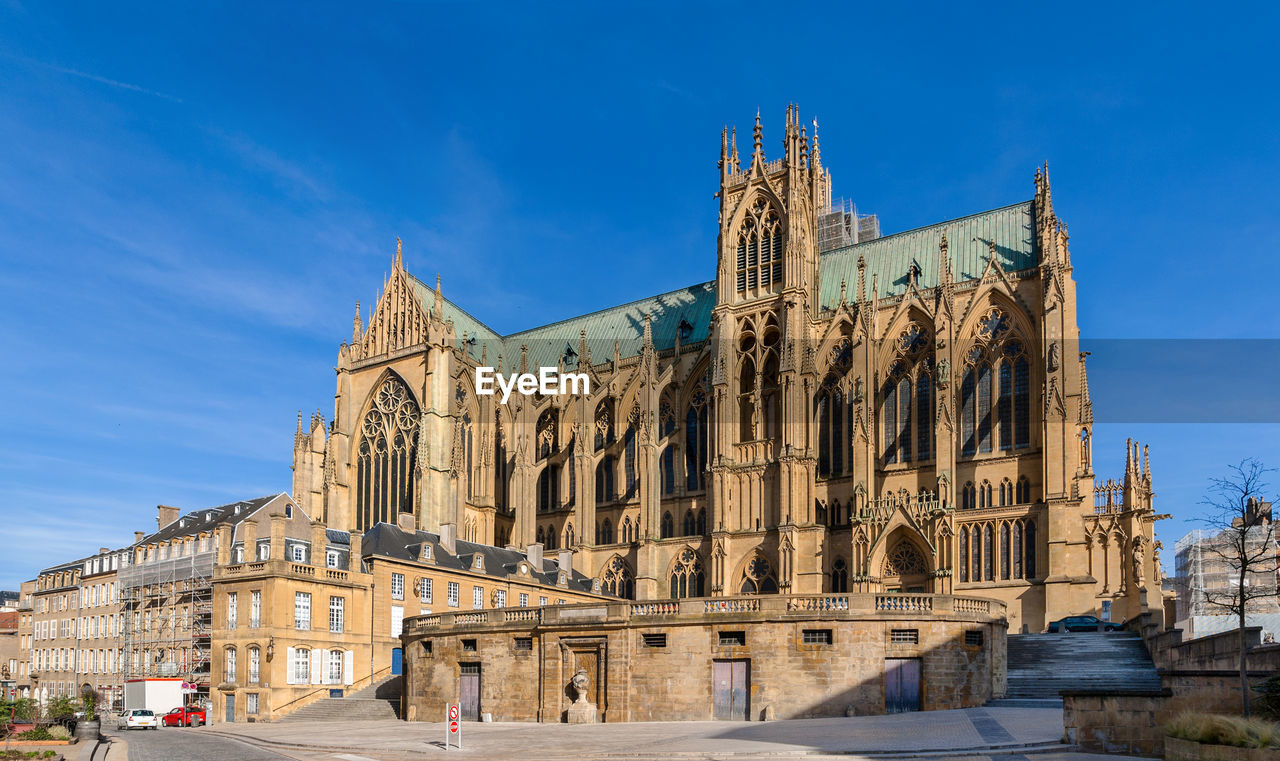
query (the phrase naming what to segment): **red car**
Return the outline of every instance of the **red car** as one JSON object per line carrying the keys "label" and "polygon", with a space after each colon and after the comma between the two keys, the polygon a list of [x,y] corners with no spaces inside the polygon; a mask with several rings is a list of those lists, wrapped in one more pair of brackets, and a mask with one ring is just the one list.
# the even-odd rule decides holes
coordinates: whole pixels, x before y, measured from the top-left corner
{"label": "red car", "polygon": [[163,716],[163,725],[167,727],[194,726],[200,726],[206,724],[206,715],[204,710],[192,707],[186,707],[184,708],[175,708]]}

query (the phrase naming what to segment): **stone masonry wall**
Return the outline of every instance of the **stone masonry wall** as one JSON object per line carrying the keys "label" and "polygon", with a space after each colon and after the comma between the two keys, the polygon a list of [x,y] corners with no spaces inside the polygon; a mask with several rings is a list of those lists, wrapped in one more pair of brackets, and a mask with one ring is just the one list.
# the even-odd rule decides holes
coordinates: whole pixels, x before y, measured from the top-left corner
{"label": "stone masonry wall", "polygon": [[[428,721],[440,720],[447,703],[458,700],[461,664],[480,664],[480,709],[498,721],[561,721],[572,700],[566,685],[577,669],[585,668],[591,681],[588,698],[604,721],[712,720],[714,660],[749,660],[749,718],[801,718],[884,713],[886,658],[920,659],[922,709],[935,710],[976,706],[1004,693],[1005,621],[988,615],[905,612],[854,615],[848,611],[772,614],[755,610],[736,614],[614,617],[605,611],[630,606],[571,606],[559,609],[555,623],[528,621],[455,625],[436,629],[406,628],[405,643],[407,718]],[[804,630],[830,631],[831,644],[805,642]],[[892,630],[915,630],[918,643],[894,643]],[[721,646],[722,634],[740,632],[744,644]],[[571,617],[575,609],[582,614],[580,624]],[[653,646],[659,637],[665,637],[665,646]]]}

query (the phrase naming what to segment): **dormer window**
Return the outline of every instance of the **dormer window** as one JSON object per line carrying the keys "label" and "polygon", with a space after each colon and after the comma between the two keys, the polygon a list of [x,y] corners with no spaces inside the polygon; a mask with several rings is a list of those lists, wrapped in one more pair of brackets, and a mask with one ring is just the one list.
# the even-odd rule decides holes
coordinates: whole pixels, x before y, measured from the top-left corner
{"label": "dormer window", "polygon": [[473,563],[472,567],[476,570],[484,570],[483,558],[482,554],[477,553],[473,559]]}
{"label": "dormer window", "polygon": [[421,547],[420,556],[423,561],[432,561],[432,546],[424,542]]}

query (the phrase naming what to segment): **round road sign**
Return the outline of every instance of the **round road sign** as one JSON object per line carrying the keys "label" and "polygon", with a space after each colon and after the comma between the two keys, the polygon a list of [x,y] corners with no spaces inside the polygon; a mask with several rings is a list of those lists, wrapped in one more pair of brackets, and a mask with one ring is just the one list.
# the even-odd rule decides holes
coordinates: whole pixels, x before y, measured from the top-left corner
{"label": "round road sign", "polygon": [[459,723],[455,720],[451,720],[449,724],[449,732],[452,734],[457,734],[459,730]]}
{"label": "round road sign", "polygon": [[448,716],[450,721],[456,721],[459,717],[459,710],[457,705],[449,705],[448,712]]}

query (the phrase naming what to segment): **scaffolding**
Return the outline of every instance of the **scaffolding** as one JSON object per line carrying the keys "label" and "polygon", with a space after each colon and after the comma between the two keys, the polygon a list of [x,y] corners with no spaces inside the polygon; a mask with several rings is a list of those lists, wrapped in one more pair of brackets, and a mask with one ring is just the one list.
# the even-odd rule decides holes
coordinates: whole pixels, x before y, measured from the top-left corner
{"label": "scaffolding", "polygon": [[[124,666],[126,679],[161,678],[182,678],[200,702],[207,702],[209,696],[211,643],[214,552],[208,539],[201,544],[180,544],[169,547],[148,547],[141,551],[160,556],[136,558],[119,572],[123,618]],[[180,548],[188,551],[176,557],[172,556]],[[205,551],[195,552],[198,546],[208,547]]]}
{"label": "scaffolding", "polygon": [[880,228],[877,215],[860,215],[855,204],[848,200],[842,198],[833,200],[829,209],[818,217],[817,227],[818,249],[820,253],[880,238]]}

